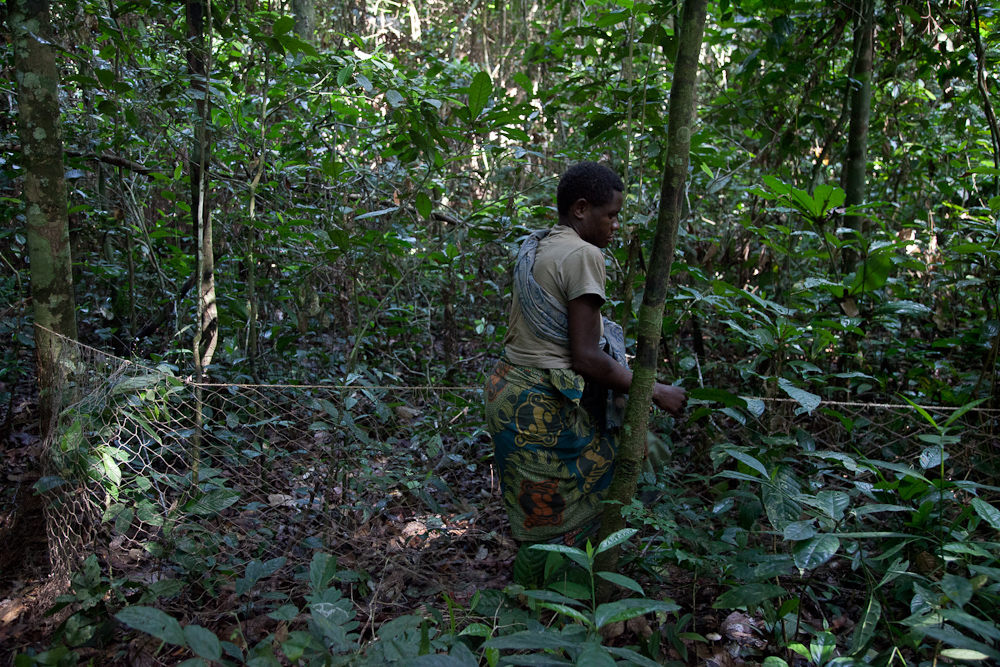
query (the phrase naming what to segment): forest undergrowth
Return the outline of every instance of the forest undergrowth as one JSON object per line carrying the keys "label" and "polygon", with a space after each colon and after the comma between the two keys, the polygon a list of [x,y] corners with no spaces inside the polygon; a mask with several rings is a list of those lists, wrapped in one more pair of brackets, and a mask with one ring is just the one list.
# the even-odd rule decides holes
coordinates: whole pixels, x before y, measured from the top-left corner
{"label": "forest undergrowth", "polygon": [[29,444],[5,458],[8,480],[32,467],[27,458],[47,459],[41,479],[20,479],[19,493],[38,493],[33,513],[4,517],[5,541],[20,537],[27,549],[3,568],[3,641],[14,664],[307,664],[605,664],[816,664],[919,664],[928,653],[950,659],[994,659],[989,614],[1000,574],[993,537],[1000,526],[988,470],[995,464],[992,412],[834,401],[812,404],[809,397],[741,397],[722,390],[697,390],[685,420],[656,416],[650,436],[664,441],[669,459],[652,461],[659,475],[643,478],[647,501],[625,508],[632,528],[612,540],[629,544],[621,572],[599,574],[621,587],[621,600],[598,607],[586,581],[595,553],[565,548],[548,556],[546,579],[526,588],[510,580],[516,546],[507,529],[476,387],[406,387],[363,367],[345,385],[195,385],[168,366],[132,363],[80,345],[80,371],[67,386],[78,399],[62,416],[60,438],[45,455],[22,415],[11,436]]}

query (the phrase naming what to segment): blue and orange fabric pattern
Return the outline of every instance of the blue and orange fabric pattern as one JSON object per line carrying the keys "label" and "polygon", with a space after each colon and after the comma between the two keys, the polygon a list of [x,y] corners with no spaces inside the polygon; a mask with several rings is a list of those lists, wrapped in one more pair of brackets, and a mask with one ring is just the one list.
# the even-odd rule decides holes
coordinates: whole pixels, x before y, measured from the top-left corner
{"label": "blue and orange fabric pattern", "polygon": [[581,404],[585,379],[568,369],[541,369],[515,365],[502,356],[493,369],[486,386],[486,408],[487,426],[493,437],[503,500],[515,539],[530,542],[558,542],[570,545],[593,532],[599,520],[603,499],[613,475],[617,430],[598,430],[592,416]]}

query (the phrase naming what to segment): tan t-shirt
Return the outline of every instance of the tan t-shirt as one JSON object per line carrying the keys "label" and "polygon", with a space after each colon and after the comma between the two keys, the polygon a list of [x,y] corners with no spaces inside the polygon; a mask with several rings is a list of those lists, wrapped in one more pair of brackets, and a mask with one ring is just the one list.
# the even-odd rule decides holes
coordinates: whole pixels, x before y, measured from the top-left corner
{"label": "tan t-shirt", "polygon": [[[533,271],[534,278],[540,287],[565,305],[571,300],[586,294],[594,294],[605,300],[606,273],[603,255],[599,248],[581,239],[573,229],[558,223],[538,244]],[[534,336],[523,315],[515,292],[508,323],[508,329],[504,342],[507,356],[512,364],[549,369],[567,369],[572,367],[571,350]],[[603,320],[600,333],[603,337]]]}

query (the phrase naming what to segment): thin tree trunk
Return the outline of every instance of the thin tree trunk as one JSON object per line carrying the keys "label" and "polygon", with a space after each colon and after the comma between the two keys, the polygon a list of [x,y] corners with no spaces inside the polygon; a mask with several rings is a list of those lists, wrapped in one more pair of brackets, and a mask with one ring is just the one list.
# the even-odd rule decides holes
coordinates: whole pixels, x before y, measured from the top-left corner
{"label": "thin tree trunk", "polygon": [[[970,4],[970,30],[974,39],[976,50],[976,59],[977,63],[976,74],[977,87],[983,102],[983,109],[987,119],[990,130],[994,164],[994,168],[1000,169],[1000,125],[990,100],[985,74],[986,56],[982,42],[978,4],[978,0],[973,0]],[[1000,196],[1000,176],[995,176],[995,196]]]}
{"label": "thin tree trunk", "polygon": [[[854,38],[857,60],[852,85],[850,123],[844,181],[847,207],[863,205],[866,195],[867,142],[871,105],[871,83],[873,67],[873,30],[874,0],[857,0],[854,5],[857,20]],[[845,219],[845,226],[863,235],[865,226],[865,215],[847,215]],[[851,248],[845,248],[843,256],[844,274],[854,270],[858,257],[857,251]]]}
{"label": "thin tree trunk", "polygon": [[61,375],[59,364],[76,351],[65,347],[63,339],[49,331],[76,340],[77,328],[68,219],[59,99],[59,73],[52,41],[51,19],[48,0],[15,0],[8,5],[15,60],[18,108],[17,121],[22,149],[27,242],[30,258],[30,279],[35,321],[36,351],[40,392],[40,424],[43,435],[49,433],[58,414],[58,385]]}
{"label": "thin tree trunk", "polygon": [[211,53],[205,37],[206,18],[211,26],[211,3],[198,0],[190,0],[187,4],[188,32],[192,46],[188,53],[188,61],[192,87],[196,92],[196,107],[197,113],[190,165],[192,221],[197,232],[197,274],[198,322],[193,349],[197,375],[200,380],[206,367],[210,365],[217,345],[217,308],[215,294],[213,236],[211,209],[207,200],[209,189],[208,165],[210,161],[211,143],[207,120],[209,109],[210,90],[208,73],[211,67],[206,67],[206,57]]}
{"label": "thin tree trunk", "polygon": [[[606,499],[616,502],[605,506],[598,539],[603,539],[624,527],[619,504],[628,504],[634,495],[645,448],[649,411],[655,379],[664,305],[676,243],[677,231],[685,193],[690,144],[695,112],[697,73],[706,17],[707,0],[685,0],[678,49],[671,90],[668,130],[668,147],[661,188],[657,224],[637,329],[637,354],[633,364],[633,377],[613,480]],[[620,553],[617,548],[606,551],[599,556],[597,567],[598,571],[615,571]],[[602,585],[598,593],[599,599],[608,599],[612,587]]]}

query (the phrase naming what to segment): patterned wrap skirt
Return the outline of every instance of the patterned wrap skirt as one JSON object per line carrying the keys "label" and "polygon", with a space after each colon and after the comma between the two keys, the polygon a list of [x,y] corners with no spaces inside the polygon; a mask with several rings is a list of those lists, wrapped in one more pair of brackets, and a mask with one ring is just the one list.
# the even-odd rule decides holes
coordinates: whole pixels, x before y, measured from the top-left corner
{"label": "patterned wrap skirt", "polygon": [[503,356],[494,367],[486,385],[486,407],[487,427],[492,435],[504,504],[515,540],[532,542],[557,542],[571,545],[592,533],[599,522],[603,499],[612,480],[617,443],[617,431],[599,429],[590,413],[581,403],[584,392],[584,378],[568,369],[542,369],[513,365]]}

